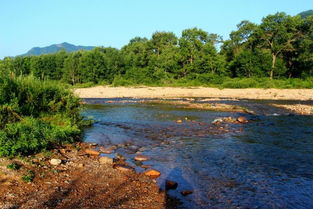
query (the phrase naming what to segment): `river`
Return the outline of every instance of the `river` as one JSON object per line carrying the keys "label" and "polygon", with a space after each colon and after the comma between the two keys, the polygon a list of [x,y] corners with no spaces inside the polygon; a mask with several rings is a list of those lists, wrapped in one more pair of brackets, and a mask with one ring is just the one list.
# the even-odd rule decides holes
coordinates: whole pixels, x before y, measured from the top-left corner
{"label": "river", "polygon": [[[109,156],[114,157],[118,153],[126,157],[129,164],[135,167],[138,172],[144,171],[140,164],[131,159],[137,154],[141,153],[152,158],[142,164],[149,165],[163,173],[157,181],[163,190],[166,179],[178,182],[178,189],[168,191],[168,195],[173,198],[177,198],[181,203],[180,208],[313,208],[313,117],[276,113],[277,109],[268,109],[268,114],[264,114],[264,109],[255,115],[240,113],[208,111],[196,109],[185,109],[166,104],[142,104],[135,100],[112,99],[109,103],[103,99],[88,100],[83,116],[92,116],[96,123],[85,131],[84,138],[85,142],[95,142],[106,147],[114,145],[118,148]],[[234,117],[245,116],[250,123],[242,124],[221,123],[217,125],[211,124],[214,119],[222,117]],[[191,195],[183,196],[179,193],[185,190],[194,191]],[[242,102],[251,106],[257,101],[246,101]],[[182,124],[176,121],[182,119]],[[265,107],[260,102],[259,106]]]}

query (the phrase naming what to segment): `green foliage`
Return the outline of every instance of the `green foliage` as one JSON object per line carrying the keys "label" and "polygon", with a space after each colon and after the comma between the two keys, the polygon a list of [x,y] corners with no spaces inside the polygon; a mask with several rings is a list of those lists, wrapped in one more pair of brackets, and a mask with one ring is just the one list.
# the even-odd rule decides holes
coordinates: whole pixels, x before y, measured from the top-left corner
{"label": "green foliage", "polygon": [[15,163],[12,163],[8,165],[7,166],[8,169],[15,170],[19,170],[21,167],[21,165],[17,163],[13,162]]}
{"label": "green foliage", "polygon": [[32,77],[28,77],[24,78],[20,77],[16,78],[4,78],[0,79],[0,152],[0,156],[6,156],[27,155],[39,152],[60,144],[67,142],[74,142],[80,138],[81,130],[82,126],[86,125],[80,113],[80,108],[79,99],[73,96],[73,93],[65,88],[62,84],[54,81],[40,81]]}
{"label": "green foliage", "polygon": [[69,142],[73,142],[80,137],[80,129],[76,126],[66,125],[55,125],[51,123],[50,124],[39,119],[36,119],[27,117],[19,122],[7,124],[4,129],[0,130],[0,156],[6,156],[27,155],[39,152],[59,144]]}
{"label": "green foliage", "polygon": [[[224,40],[216,34],[207,32],[198,28],[191,28],[183,30],[179,38],[173,32],[159,31],[152,34],[151,38],[137,37],[130,40],[128,44],[119,49],[108,47],[100,47],[87,51],[80,51],[70,52],[60,51],[54,54],[11,58],[10,57],[0,60],[0,77],[17,76],[26,76],[31,75],[41,80],[60,80],[75,87],[85,87],[102,84],[117,86],[140,85],[219,85],[239,87],[254,86],[254,78],[268,77],[272,79],[285,80],[291,78],[305,79],[313,76],[313,21],[312,10],[299,14],[306,17],[291,16],[281,12],[264,17],[259,25],[245,20],[239,23],[236,30],[231,32],[228,40]],[[17,95],[18,99],[0,108],[4,115],[8,115],[12,121],[18,120],[13,116],[17,113],[31,111],[38,95],[30,100],[30,105],[20,108],[20,101],[24,100]],[[233,84],[230,78],[243,78],[242,83]],[[265,81],[263,85],[276,86],[280,81],[269,84]],[[303,81],[295,81],[302,84],[311,82]],[[298,86],[293,83],[285,86]],[[6,86],[17,85],[13,83]]]}
{"label": "green foliage", "polygon": [[27,173],[22,176],[22,180],[27,183],[28,183],[32,182],[35,177],[35,175],[34,171],[30,170],[28,170]]}

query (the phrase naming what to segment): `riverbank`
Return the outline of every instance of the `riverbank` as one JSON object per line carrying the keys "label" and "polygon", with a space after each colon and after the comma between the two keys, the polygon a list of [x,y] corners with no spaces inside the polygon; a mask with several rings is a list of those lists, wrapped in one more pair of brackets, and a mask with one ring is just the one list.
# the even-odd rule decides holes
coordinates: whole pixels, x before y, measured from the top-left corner
{"label": "riverbank", "polygon": [[30,157],[10,159],[0,158],[0,180],[1,184],[0,191],[0,208],[106,208],[164,208],[170,204],[166,196],[165,192],[161,192],[153,179],[143,174],[138,174],[130,168],[122,170],[123,161],[113,161],[113,159],[106,158],[101,160],[97,153],[87,152],[96,148],[92,145],[83,143],[76,143],[78,144],[69,145]]}
{"label": "riverbank", "polygon": [[[267,102],[268,105],[272,105],[273,107],[282,108],[296,114],[307,115],[313,115],[313,89],[222,89],[198,87],[183,88],[165,87],[119,87],[98,86],[96,87],[74,89],[74,93],[81,98],[154,98],[160,98],[164,99],[179,98],[210,98],[215,101],[220,100],[241,100],[245,99],[254,100],[271,100],[274,102]],[[293,101],[293,104],[276,104],[278,101]]]}
{"label": "riverbank", "polygon": [[299,100],[303,101],[308,100],[313,100],[313,89],[219,89],[215,88],[195,87],[186,88],[166,87],[117,87],[99,86],[94,87],[86,88],[79,88],[74,90],[75,94],[82,98],[121,98],[125,97],[140,98],[175,98],[198,97],[224,98],[243,99],[251,99],[274,100]]}

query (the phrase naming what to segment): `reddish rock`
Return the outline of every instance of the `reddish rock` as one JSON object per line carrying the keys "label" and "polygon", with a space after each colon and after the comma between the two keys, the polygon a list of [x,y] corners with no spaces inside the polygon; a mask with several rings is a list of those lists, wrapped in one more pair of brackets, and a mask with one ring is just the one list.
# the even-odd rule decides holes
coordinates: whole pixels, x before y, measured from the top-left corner
{"label": "reddish rock", "polygon": [[241,116],[237,118],[237,121],[241,123],[247,123],[248,121],[245,117]]}
{"label": "reddish rock", "polygon": [[107,154],[111,154],[113,151],[113,149],[112,148],[108,148],[100,147],[99,150],[101,153]]}
{"label": "reddish rock", "polygon": [[165,185],[166,190],[172,190],[170,189],[175,190],[177,188],[178,184],[177,182],[169,180],[166,180]]}
{"label": "reddish rock", "polygon": [[146,171],[145,170],[144,175],[148,176],[152,178],[157,178],[162,174],[158,171],[153,169],[151,169]]}
{"label": "reddish rock", "polygon": [[184,197],[185,196],[189,195],[193,193],[193,191],[189,190],[184,190],[186,191],[181,191],[181,193]]}
{"label": "reddish rock", "polygon": [[137,155],[133,158],[137,161],[146,161],[150,159],[148,156],[141,155]]}
{"label": "reddish rock", "polygon": [[86,148],[85,153],[90,155],[99,156],[100,154],[101,153],[95,150],[89,149],[87,149]]}

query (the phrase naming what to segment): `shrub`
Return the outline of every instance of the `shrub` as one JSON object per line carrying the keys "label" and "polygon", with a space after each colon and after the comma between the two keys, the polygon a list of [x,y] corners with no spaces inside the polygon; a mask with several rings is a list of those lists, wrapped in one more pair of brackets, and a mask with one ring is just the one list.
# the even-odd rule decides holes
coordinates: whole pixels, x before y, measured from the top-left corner
{"label": "shrub", "polygon": [[73,142],[79,140],[82,128],[86,123],[80,114],[80,102],[79,98],[75,97],[72,92],[58,82],[44,81],[40,81],[31,77],[25,78],[5,78],[0,81],[0,145],[0,156],[5,156],[28,155],[42,151],[63,143]]}
{"label": "shrub", "polygon": [[27,183],[28,183],[32,182],[35,177],[35,175],[34,171],[30,170],[28,170],[26,174],[22,176],[22,180]]}

